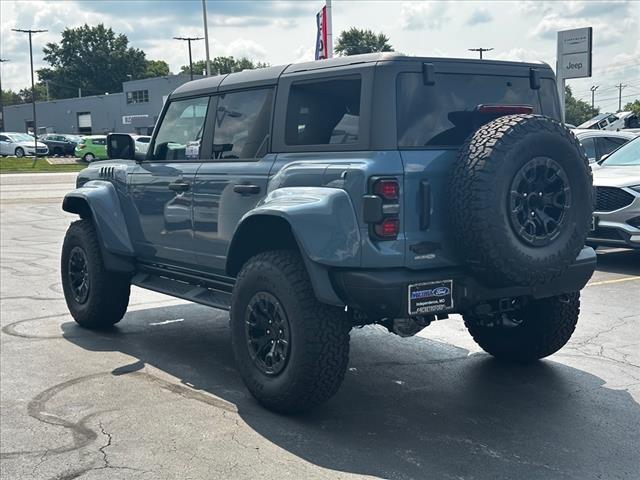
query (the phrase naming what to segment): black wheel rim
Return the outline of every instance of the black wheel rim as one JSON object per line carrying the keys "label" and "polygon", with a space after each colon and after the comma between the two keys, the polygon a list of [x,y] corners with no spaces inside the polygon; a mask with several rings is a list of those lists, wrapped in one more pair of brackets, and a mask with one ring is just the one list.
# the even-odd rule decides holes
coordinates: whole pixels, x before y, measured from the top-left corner
{"label": "black wheel rim", "polygon": [[509,203],[509,210],[512,227],[517,237],[526,244],[537,247],[541,247],[551,243],[559,236],[571,205],[571,191],[567,175],[562,167],[553,159],[546,157],[535,157],[524,165],[516,174],[511,185]]}
{"label": "black wheel rim", "polygon": [[283,308],[277,298],[268,292],[258,292],[252,297],[247,306],[245,318],[245,328],[248,351],[254,363],[262,373],[271,376],[279,375],[286,366],[290,352],[290,330],[288,320]]}
{"label": "black wheel rim", "polygon": [[87,256],[85,252],[81,247],[77,246],[71,250],[68,265],[68,275],[69,283],[75,301],[80,304],[84,304],[88,299],[90,288]]}

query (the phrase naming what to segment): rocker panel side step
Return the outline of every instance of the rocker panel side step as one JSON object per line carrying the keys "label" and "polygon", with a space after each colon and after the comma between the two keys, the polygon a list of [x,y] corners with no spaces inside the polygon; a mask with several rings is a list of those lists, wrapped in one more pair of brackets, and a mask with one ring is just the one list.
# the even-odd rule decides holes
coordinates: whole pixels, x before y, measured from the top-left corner
{"label": "rocker panel side step", "polygon": [[136,286],[208,306],[229,311],[230,307],[231,293],[199,285],[195,285],[187,282],[149,273],[137,273],[132,279],[131,283]]}

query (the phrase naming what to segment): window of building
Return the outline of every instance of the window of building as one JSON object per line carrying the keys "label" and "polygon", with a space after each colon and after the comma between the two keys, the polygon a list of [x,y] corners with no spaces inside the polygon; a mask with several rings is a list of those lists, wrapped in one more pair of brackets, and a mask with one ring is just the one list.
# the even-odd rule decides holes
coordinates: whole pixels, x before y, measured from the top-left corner
{"label": "window of building", "polygon": [[209,101],[209,96],[171,102],[160,124],[153,151],[153,160],[169,160],[196,159],[200,158],[200,147]]}
{"label": "window of building", "polygon": [[346,77],[337,79],[308,82],[294,83],[291,87],[287,107],[285,140],[288,145],[313,145],[346,144],[356,143],[359,137],[361,82],[360,77]]}
{"label": "window of building", "polygon": [[242,91],[220,95],[215,114],[215,125],[212,155],[214,159],[242,159],[261,157],[266,153],[269,134],[269,128],[271,115],[273,90],[268,89]]}
{"label": "window of building", "polygon": [[130,91],[126,92],[126,98],[127,104],[148,103],[149,101],[149,95],[148,90],[139,90],[137,91]]}

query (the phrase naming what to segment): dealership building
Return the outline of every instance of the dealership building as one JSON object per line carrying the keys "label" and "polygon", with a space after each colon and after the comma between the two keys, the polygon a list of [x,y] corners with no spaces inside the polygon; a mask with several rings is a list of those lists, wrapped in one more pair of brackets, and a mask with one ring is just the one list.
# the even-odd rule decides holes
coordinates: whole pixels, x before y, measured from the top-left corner
{"label": "dealership building", "polygon": [[[46,102],[36,102],[36,111],[38,127],[38,133],[62,133],[87,135],[114,132],[145,134],[151,134],[164,102],[170,93],[179,86],[189,81],[189,75],[180,74],[146,79],[128,81],[123,83],[123,92],[117,93],[55,100]],[[32,103],[4,106],[4,123],[5,131],[25,132],[33,130]]]}

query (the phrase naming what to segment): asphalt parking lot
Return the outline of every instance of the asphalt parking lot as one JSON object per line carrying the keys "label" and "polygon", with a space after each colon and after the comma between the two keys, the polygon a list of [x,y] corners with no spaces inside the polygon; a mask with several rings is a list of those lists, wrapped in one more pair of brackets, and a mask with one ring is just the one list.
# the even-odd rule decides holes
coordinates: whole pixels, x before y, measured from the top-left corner
{"label": "asphalt parking lot", "polygon": [[449,479],[638,479],[640,467],[640,252],[610,250],[599,254],[599,269],[583,292],[581,320],[569,345],[548,359],[529,366],[507,366],[482,353],[472,341],[458,316],[426,328],[419,336],[403,339],[386,333],[380,326],[354,330],[349,370],[341,390],[327,405],[309,414],[287,418],[265,411],[249,396],[234,368],[226,313],[134,288],[127,317],[112,331],[96,333],[78,328],[67,312],[59,280],[59,254],[65,230],[73,216],[60,211],[61,197],[73,187],[74,174],[36,174],[0,176],[1,268],[0,402],[1,478],[6,479],[243,479],[255,478],[330,479],[338,478]]}

